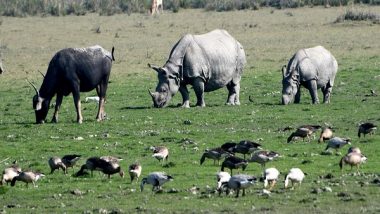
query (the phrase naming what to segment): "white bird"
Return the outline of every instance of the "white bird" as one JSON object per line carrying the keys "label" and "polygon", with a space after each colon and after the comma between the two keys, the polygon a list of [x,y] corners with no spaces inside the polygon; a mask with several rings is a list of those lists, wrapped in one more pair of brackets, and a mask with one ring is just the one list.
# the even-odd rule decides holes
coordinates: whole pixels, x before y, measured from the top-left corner
{"label": "white bird", "polygon": [[168,175],[164,172],[151,172],[147,177],[143,178],[141,183],[140,186],[140,190],[143,191],[145,183],[146,184],[150,184],[153,186],[152,191],[159,190],[161,190],[161,186],[165,183],[173,180],[173,177],[169,175]]}
{"label": "white bird", "polygon": [[280,172],[275,168],[269,168],[264,171],[264,188],[267,188],[268,184],[270,185],[269,190],[270,191],[272,190],[276,183],[278,179]]}
{"label": "white bird", "polygon": [[347,144],[351,145],[350,139],[348,138],[333,137],[333,138],[328,141],[328,145],[326,147],[325,151],[326,151],[330,148],[332,148],[336,150],[336,152],[345,145]]}
{"label": "white bird", "polygon": [[51,170],[50,174],[51,174],[57,169],[61,168],[63,170],[64,174],[67,174],[67,169],[65,165],[62,161],[61,158],[55,156],[50,158],[49,157],[48,163],[49,165]]}
{"label": "white bird", "polygon": [[222,172],[218,172],[216,175],[217,181],[217,190],[219,190],[224,182],[228,182],[231,177],[231,176],[228,172],[220,171]]}
{"label": "white bird", "polygon": [[226,188],[226,194],[229,194],[230,189],[236,190],[236,198],[239,197],[239,193],[242,188],[243,192],[242,196],[245,196],[245,189],[246,189],[253,185],[256,180],[257,179],[253,176],[243,174],[239,174],[231,177],[228,182],[224,182],[222,185],[222,186],[219,191],[219,194],[221,194],[221,190]]}
{"label": "white bird", "polygon": [[294,188],[295,184],[297,184],[298,182],[299,186],[300,186],[305,176],[301,169],[297,168],[291,168],[289,172],[285,177],[285,188],[287,188],[289,184],[289,180],[292,184],[292,188]]}
{"label": "white bird", "polygon": [[4,183],[8,183],[7,184],[11,182],[12,181],[14,177],[18,176],[21,171],[21,168],[15,165],[12,166],[7,168],[3,170],[2,174],[2,178],[1,182],[2,186]]}
{"label": "white bird", "polygon": [[41,178],[45,176],[44,174],[36,172],[29,171],[25,171],[23,172],[22,172],[17,176],[14,177],[11,182],[11,186],[15,186],[16,181],[21,181],[25,182],[27,187],[29,183],[33,183],[34,187],[37,187],[35,183]]}
{"label": "white bird", "polygon": [[168,148],[167,148],[163,146],[153,146],[149,148],[153,151],[154,154],[151,156],[153,157],[159,160],[159,161],[163,160],[163,162],[167,160],[169,156],[169,152]]}
{"label": "white bird", "polygon": [[142,167],[140,163],[134,163],[129,166],[129,173],[131,180],[131,184],[132,182],[136,177],[136,182],[137,182],[140,176],[142,171]]}

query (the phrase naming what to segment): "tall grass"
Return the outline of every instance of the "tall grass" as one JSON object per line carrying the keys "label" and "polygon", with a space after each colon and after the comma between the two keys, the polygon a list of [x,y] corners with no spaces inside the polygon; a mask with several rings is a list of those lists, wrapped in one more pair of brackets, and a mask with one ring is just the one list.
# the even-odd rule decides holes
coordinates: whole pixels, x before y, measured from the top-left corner
{"label": "tall grass", "polygon": [[[95,12],[101,15],[112,15],[118,13],[147,13],[151,0],[2,0],[0,3],[0,15],[7,16],[16,16],[21,17],[25,16],[46,15],[48,14],[53,16],[70,15],[83,15],[89,12]],[[181,8],[203,8],[207,10],[220,11],[226,11],[248,9],[257,9],[261,7],[290,8],[309,6],[325,5],[326,6],[335,6],[346,5],[350,3],[361,3],[373,5],[380,5],[380,0],[306,0],[164,0],[164,8],[167,10],[177,11]]]}

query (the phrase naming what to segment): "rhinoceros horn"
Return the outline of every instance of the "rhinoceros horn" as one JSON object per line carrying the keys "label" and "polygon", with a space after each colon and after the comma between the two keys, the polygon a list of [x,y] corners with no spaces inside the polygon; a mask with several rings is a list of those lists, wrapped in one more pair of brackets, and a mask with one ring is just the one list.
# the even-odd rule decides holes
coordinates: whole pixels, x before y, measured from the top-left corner
{"label": "rhinoceros horn", "polygon": [[31,83],[31,85],[34,89],[37,95],[39,96],[39,92],[36,86],[27,79],[27,81],[30,85]]}
{"label": "rhinoceros horn", "polygon": [[154,98],[155,97],[154,93],[151,92],[149,88],[148,91],[151,97]]}

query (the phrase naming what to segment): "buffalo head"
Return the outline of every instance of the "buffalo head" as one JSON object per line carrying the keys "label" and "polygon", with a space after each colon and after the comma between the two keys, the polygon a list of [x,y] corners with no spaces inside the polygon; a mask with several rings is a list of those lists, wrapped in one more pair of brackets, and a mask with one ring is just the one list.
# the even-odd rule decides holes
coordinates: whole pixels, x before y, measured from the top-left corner
{"label": "buffalo head", "polygon": [[45,99],[41,97],[35,85],[28,81],[32,86],[34,89],[36,93],[36,94],[33,98],[33,109],[35,110],[36,122],[37,124],[41,124],[45,122],[48,111],[49,110],[50,100]]}
{"label": "buffalo head", "polygon": [[158,108],[162,108],[167,106],[172,97],[177,93],[179,89],[180,81],[178,72],[175,72],[175,68],[173,69],[167,66],[167,67],[162,68],[154,66],[148,64],[148,66],[157,72],[159,81],[156,88],[155,92],[148,91],[151,96],[153,101],[154,107]]}
{"label": "buffalo head", "polygon": [[287,75],[286,72],[286,66],[283,66],[282,71],[283,78],[282,83],[283,87],[282,92],[282,104],[285,105],[286,105],[292,102],[299,89],[299,74],[294,71],[289,71]]}

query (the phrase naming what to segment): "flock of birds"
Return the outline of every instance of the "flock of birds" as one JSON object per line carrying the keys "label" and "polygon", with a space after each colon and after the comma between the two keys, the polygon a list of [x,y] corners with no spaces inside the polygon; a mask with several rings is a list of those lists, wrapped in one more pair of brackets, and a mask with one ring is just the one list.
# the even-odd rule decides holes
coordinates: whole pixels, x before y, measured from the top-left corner
{"label": "flock of birds", "polygon": [[[236,197],[239,197],[240,190],[244,191],[241,195],[245,196],[245,189],[251,186],[257,181],[256,177],[245,174],[240,174],[233,175],[233,170],[240,170],[244,171],[250,162],[254,162],[260,164],[263,170],[262,179],[264,183],[264,189],[268,194],[273,189],[279,178],[280,172],[275,168],[265,168],[266,163],[280,157],[279,153],[272,151],[263,149],[261,144],[247,140],[243,140],[238,143],[232,142],[225,143],[219,147],[205,150],[200,160],[200,166],[204,163],[206,159],[211,159],[220,166],[220,161],[223,160],[220,171],[216,176],[217,182],[217,190],[220,194],[224,192],[228,195],[232,189],[236,192]],[[99,171],[111,178],[111,175],[118,174],[123,178],[125,173],[121,168],[120,163],[123,159],[111,156],[103,156],[99,157],[91,157],[87,159],[78,172],[74,173],[75,177],[86,175],[89,171],[93,176],[93,171]],[[25,182],[27,186],[31,182],[36,188],[36,182],[45,175],[41,173],[29,170],[23,171],[14,161],[14,164],[3,170],[1,184],[10,184],[14,186],[17,181]],[[73,154],[60,157],[51,157],[48,161],[51,170],[51,174],[60,169],[67,175],[68,168],[73,168],[81,156]],[[330,149],[335,149],[337,154],[339,149],[348,144],[351,144],[349,138],[334,137],[333,132],[331,128],[323,128],[318,141],[321,143],[327,140],[326,152]],[[339,163],[341,170],[343,170],[344,165],[350,165],[351,169],[356,166],[358,174],[360,165],[367,160],[358,147],[350,147],[347,153],[341,159]],[[153,172],[141,180],[140,189],[142,192],[145,184],[149,184],[153,186],[152,191],[160,191],[163,184],[174,179],[164,172]],[[288,138],[286,142],[290,143],[297,138],[308,139],[309,143],[313,133],[322,128],[321,126],[307,125],[298,127]],[[285,177],[284,186],[288,189],[289,182],[294,189],[295,184],[301,185],[305,175],[301,169],[292,167]],[[167,147],[163,146],[153,146],[149,148],[153,151],[152,157],[157,158],[163,165],[169,156],[169,151]],[[142,171],[142,167],[140,163],[135,162],[129,166],[128,172],[130,176],[131,184],[134,180],[138,181]],[[359,126],[358,133],[358,137],[373,133],[378,127],[372,123],[364,123]],[[243,158],[236,156],[236,153],[242,154]],[[226,172],[225,169],[229,169],[230,173]]]}

